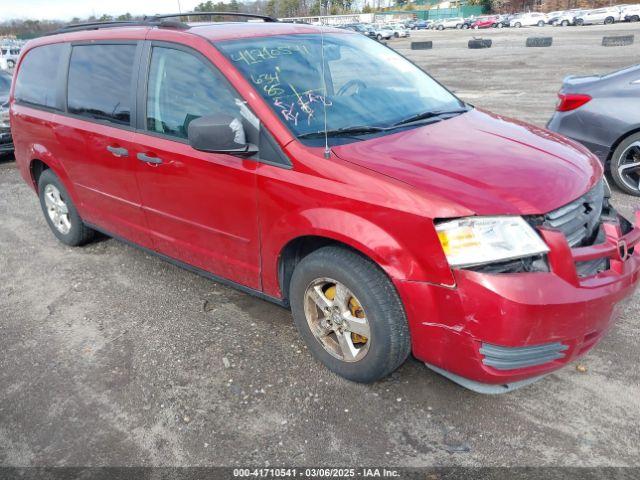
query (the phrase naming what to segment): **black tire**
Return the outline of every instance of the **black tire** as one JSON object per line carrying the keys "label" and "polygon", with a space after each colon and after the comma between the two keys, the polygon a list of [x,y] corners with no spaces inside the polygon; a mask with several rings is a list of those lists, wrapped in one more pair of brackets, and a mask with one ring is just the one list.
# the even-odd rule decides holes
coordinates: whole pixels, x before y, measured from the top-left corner
{"label": "black tire", "polygon": [[[49,168],[41,173],[38,183],[38,191],[42,210],[46,221],[55,236],[63,243],[70,246],[81,246],[91,241],[95,235],[95,231],[84,224],[75,207],[65,187],[58,177]],[[66,205],[68,212],[68,217],[71,228],[67,233],[63,233],[55,226],[48,213],[45,198],[45,192],[47,185],[53,185],[59,192],[61,197]]]}
{"label": "black tire", "polygon": [[440,25],[437,27],[437,30],[444,30],[444,26]]}
{"label": "black tire", "polygon": [[576,19],[575,21],[575,25],[578,26],[584,26],[584,20],[582,19]]}
{"label": "black tire", "polygon": [[492,44],[492,40],[490,39],[472,39],[468,41],[468,48],[471,49],[476,49],[491,48]]}
{"label": "black tire", "polygon": [[545,22],[541,20],[537,23],[538,28],[539,27],[543,27],[545,24]]}
{"label": "black tire", "polygon": [[636,15],[635,15],[630,18],[631,23],[632,22],[638,22],[640,20],[640,16]]}
{"label": "black tire", "polygon": [[[410,335],[403,306],[395,288],[384,272],[371,261],[352,251],[340,247],[328,246],[315,251],[302,259],[295,269],[290,282],[290,301],[295,325],[315,358],[336,374],[355,382],[370,383],[389,375],[405,361],[410,352]],[[305,291],[316,279],[330,278],[345,285],[359,299],[369,321],[371,336],[369,349],[364,357],[354,362],[348,362],[331,355],[314,335],[309,327],[304,308]]]}
{"label": "black tire", "polygon": [[[609,167],[609,170],[612,178],[617,187],[625,193],[635,196],[640,196],[640,188],[638,184],[640,177],[640,170],[638,171],[638,175],[633,178],[635,180],[636,188],[632,188],[628,180],[626,181],[620,173],[619,168],[622,163],[627,163],[622,156],[629,147],[631,145],[636,142],[640,142],[640,133],[636,133],[623,140],[618,146],[612,155]],[[640,152],[637,157],[640,162]]]}
{"label": "black tire", "polygon": [[530,37],[526,39],[526,47],[548,47],[552,46],[553,41],[552,37]]}
{"label": "black tire", "polygon": [[469,25],[467,24],[463,24],[462,29],[464,30],[469,29]]}
{"label": "black tire", "polygon": [[15,67],[15,61],[13,60],[7,60],[7,64],[8,68],[14,69],[13,68]]}
{"label": "black tire", "polygon": [[564,19],[561,23],[562,28],[563,27],[565,27],[569,26],[569,21],[565,20]]}
{"label": "black tire", "polygon": [[615,21],[616,20],[612,17],[607,17],[606,19],[605,17],[604,24],[606,25],[613,24]]}
{"label": "black tire", "polygon": [[378,41],[382,41],[382,37],[383,38],[381,34],[376,34],[378,35],[376,37]]}
{"label": "black tire", "polygon": [[521,28],[522,26],[523,25],[519,22],[516,22],[514,25],[515,28]]}
{"label": "black tire", "polygon": [[395,32],[394,31],[394,36],[395,38],[399,38],[399,33]]}

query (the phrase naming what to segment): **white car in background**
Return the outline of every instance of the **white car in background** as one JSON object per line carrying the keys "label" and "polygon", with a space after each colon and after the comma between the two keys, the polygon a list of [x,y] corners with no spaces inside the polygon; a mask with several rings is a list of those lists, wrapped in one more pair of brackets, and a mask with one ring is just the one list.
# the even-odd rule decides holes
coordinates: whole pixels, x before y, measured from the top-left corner
{"label": "white car in background", "polygon": [[17,63],[20,52],[20,48],[11,46],[2,45],[0,48],[0,57],[5,60],[9,68],[14,68]]}
{"label": "white car in background", "polygon": [[632,22],[640,21],[640,4],[636,4],[634,5],[629,5],[621,6],[621,20]]}
{"label": "white car in background", "polygon": [[6,58],[0,56],[0,70],[8,70],[9,68],[9,66]]}
{"label": "white car in background", "polygon": [[589,10],[576,17],[575,24],[578,25],[611,24],[620,21],[621,17],[621,12],[619,7],[608,7],[593,10]]}
{"label": "white car in background", "polygon": [[547,21],[547,17],[546,14],[538,12],[531,12],[517,15],[510,21],[510,26],[516,28],[528,26],[539,26],[541,27],[545,25]]}
{"label": "white car in background", "polygon": [[566,26],[575,25],[575,18],[583,14],[586,10],[577,9],[569,10],[564,12],[559,16],[554,19],[552,23],[553,26],[561,26],[565,27]]}
{"label": "white car in background", "polygon": [[432,28],[438,30],[443,30],[449,28],[454,28],[461,29],[465,22],[462,17],[453,17],[451,18],[444,19],[435,23]]}
{"label": "white car in background", "polygon": [[405,25],[397,24],[393,24],[388,26],[388,27],[392,29],[394,38],[398,38],[409,37],[410,35],[409,29],[404,26]]}
{"label": "white car in background", "polygon": [[393,30],[387,27],[374,25],[372,28],[375,34],[375,36],[379,41],[384,40],[388,40],[393,37]]}

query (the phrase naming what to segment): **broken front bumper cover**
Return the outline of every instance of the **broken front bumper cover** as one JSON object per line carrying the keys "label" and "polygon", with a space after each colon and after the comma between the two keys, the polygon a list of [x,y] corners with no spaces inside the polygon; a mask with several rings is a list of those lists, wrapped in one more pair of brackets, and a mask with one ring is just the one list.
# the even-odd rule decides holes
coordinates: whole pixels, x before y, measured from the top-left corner
{"label": "broken front bumper cover", "polygon": [[[605,225],[606,241],[597,245],[571,249],[562,233],[548,230],[541,233],[550,249],[548,258],[551,271],[495,274],[455,269],[456,286],[452,288],[423,282],[399,281],[395,283],[405,305],[410,326],[414,356],[439,373],[469,389],[484,393],[504,393],[529,384],[583,356],[600,341],[612,326],[640,280],[640,214],[636,213],[635,228],[623,234],[618,224],[611,222]],[[608,268],[594,275],[579,277],[575,264],[597,258],[608,258]]]}

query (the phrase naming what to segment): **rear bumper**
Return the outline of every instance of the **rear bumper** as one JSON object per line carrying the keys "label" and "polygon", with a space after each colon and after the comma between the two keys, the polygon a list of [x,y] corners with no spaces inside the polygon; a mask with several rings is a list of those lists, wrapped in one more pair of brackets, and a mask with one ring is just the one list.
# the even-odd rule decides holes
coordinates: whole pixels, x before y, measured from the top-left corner
{"label": "rear bumper", "polygon": [[[592,247],[570,249],[563,235],[555,232],[543,234],[551,250],[549,257],[552,272],[501,274],[488,274],[465,270],[455,270],[456,288],[448,288],[420,282],[397,281],[396,285],[404,303],[411,328],[413,353],[420,360],[445,372],[446,376],[464,385],[507,386],[495,389],[509,391],[511,385],[552,372],[583,355],[600,341],[613,324],[624,300],[631,296],[639,283],[640,271],[640,213],[636,219],[636,228],[623,237],[618,230],[609,227],[607,243]],[[610,269],[593,276],[584,278],[577,277],[575,262],[602,256],[609,257]],[[624,260],[619,257],[618,248],[624,242],[627,246]]]}

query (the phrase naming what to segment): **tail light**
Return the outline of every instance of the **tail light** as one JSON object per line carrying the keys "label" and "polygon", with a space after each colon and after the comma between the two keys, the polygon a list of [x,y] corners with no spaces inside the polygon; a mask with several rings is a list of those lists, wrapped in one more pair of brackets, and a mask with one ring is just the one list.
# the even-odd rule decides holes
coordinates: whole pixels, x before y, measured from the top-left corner
{"label": "tail light", "polygon": [[566,94],[558,93],[558,101],[556,105],[556,111],[562,112],[574,110],[589,102],[592,98],[591,96],[584,94]]}

